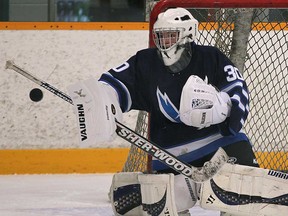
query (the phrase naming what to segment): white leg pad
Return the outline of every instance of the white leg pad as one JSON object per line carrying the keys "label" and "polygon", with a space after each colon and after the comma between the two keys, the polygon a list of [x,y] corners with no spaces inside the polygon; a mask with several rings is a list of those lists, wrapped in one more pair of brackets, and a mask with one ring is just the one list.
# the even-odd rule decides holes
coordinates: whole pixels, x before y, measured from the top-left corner
{"label": "white leg pad", "polygon": [[149,216],[153,215],[166,216],[177,216],[177,211],[174,198],[174,174],[150,174],[134,173],[118,173],[113,176],[112,184],[109,195],[110,199],[112,203],[112,208],[115,215],[136,216]]}
{"label": "white leg pad", "polygon": [[202,184],[200,199],[200,205],[205,209],[218,210],[237,215],[261,216],[261,215],[265,216],[286,215],[288,211],[288,174],[282,172],[240,165],[225,164],[214,178]]}
{"label": "white leg pad", "polygon": [[174,191],[174,174],[166,174],[144,175],[138,175],[138,177],[141,187],[142,202],[143,210],[148,213],[147,215],[171,216],[177,216],[177,211],[174,198],[175,198]]}
{"label": "white leg pad", "polygon": [[243,216],[243,214],[238,214],[230,213],[222,212],[221,211],[220,216]]}
{"label": "white leg pad", "polygon": [[137,215],[141,216],[143,211],[142,208],[141,203],[142,205],[141,196],[140,185],[138,180],[138,176],[140,173],[133,172],[125,173],[120,172],[122,173],[117,173],[113,175],[112,183],[110,188],[109,197],[112,205],[112,209],[115,215],[121,215],[130,216]]}
{"label": "white leg pad", "polygon": [[175,196],[176,206],[178,213],[181,212],[183,212],[190,209],[191,208],[195,205],[198,199],[198,195],[196,187],[196,184],[199,184],[192,181],[192,180],[187,177],[186,177],[183,175],[177,175],[174,178],[175,187],[174,185]]}

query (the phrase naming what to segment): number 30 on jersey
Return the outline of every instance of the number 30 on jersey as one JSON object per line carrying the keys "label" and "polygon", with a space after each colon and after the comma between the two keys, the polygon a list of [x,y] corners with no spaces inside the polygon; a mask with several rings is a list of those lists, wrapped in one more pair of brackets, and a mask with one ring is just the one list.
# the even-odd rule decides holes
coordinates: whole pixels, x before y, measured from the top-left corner
{"label": "number 30 on jersey", "polygon": [[228,65],[224,67],[224,71],[227,73],[227,77],[226,78],[228,82],[230,82],[234,81],[238,79],[239,80],[244,80],[243,76],[242,75],[239,71],[238,68],[235,67],[231,65]]}

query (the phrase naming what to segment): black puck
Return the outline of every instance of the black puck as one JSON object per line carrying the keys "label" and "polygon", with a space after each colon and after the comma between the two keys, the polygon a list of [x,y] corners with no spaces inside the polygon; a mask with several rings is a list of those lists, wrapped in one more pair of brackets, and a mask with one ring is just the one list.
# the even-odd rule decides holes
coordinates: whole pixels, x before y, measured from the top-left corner
{"label": "black puck", "polygon": [[37,102],[41,101],[43,97],[43,93],[41,89],[37,88],[35,88],[31,90],[29,96],[32,101]]}

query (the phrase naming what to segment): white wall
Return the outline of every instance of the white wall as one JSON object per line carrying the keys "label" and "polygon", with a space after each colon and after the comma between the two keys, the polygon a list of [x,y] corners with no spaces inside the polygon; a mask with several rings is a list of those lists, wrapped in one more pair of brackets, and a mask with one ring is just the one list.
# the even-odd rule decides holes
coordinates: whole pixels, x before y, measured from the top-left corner
{"label": "white wall", "polygon": [[[5,65],[7,60],[11,60],[37,77],[47,82],[57,88],[65,92],[68,85],[93,76],[98,78],[104,72],[111,68],[119,65],[140,49],[148,48],[148,31],[144,30],[138,31],[89,31],[85,30],[69,31],[62,30],[52,31],[47,30],[9,31],[0,31],[0,122],[0,149],[28,149],[51,148],[78,148],[78,140],[76,126],[76,118],[72,110],[72,106],[43,88],[44,95],[43,99],[37,103],[31,101],[28,93],[38,85],[11,70],[5,70]],[[134,129],[137,112],[135,111],[124,115],[124,123]],[[118,137],[115,142],[99,145],[99,147],[130,146]]]}
{"label": "white wall", "polygon": [[[36,104],[29,99],[29,92],[38,85],[11,70],[5,70],[5,64],[7,60],[11,60],[36,76],[65,92],[68,85],[93,76],[98,78],[102,72],[119,65],[128,58],[139,50],[148,47],[148,30],[134,31],[104,31],[58,30],[54,31],[42,30],[15,31],[1,30],[0,35],[0,137],[0,149],[63,148],[74,148],[78,145],[76,125],[76,118],[73,113],[71,105],[43,89],[44,99]],[[282,112],[280,108],[284,111],[287,97],[281,89],[287,82],[287,68],[282,49],[287,41],[284,35],[276,44],[273,35],[280,35],[276,32],[272,32],[271,41],[256,38],[258,45],[253,48],[253,53],[249,54],[252,63],[256,64],[253,59],[258,59],[258,64],[262,67],[257,67],[254,72],[249,75],[248,83],[252,82],[261,89],[268,85],[261,79],[253,79],[266,74],[265,67],[269,66],[276,67],[272,62],[277,62],[277,68],[276,72],[280,85],[274,89],[280,95],[272,98],[279,98],[280,106],[276,106],[277,110],[273,114],[273,118],[269,118],[270,111],[260,116],[258,109],[251,109],[250,116],[256,119],[251,125],[257,122],[261,125],[256,127],[260,132],[252,142],[257,143],[258,137],[264,137],[261,130],[262,121],[258,121],[257,116],[274,121],[280,121],[272,131],[277,131],[278,135],[276,139],[272,136],[271,142],[281,143],[278,139],[286,141],[280,133],[286,136],[287,127],[284,127],[286,122],[280,118]],[[259,47],[265,49],[265,43],[275,43],[273,53],[270,60],[266,60],[267,55],[259,51]],[[135,127],[136,112],[131,112],[124,115],[124,123],[131,128]],[[119,138],[115,142],[99,145],[99,147],[130,146]],[[266,106],[275,101],[270,99],[270,94],[266,94],[263,100]],[[252,108],[259,106],[259,101],[251,101]],[[252,91],[251,96],[258,94],[258,91]],[[273,84],[269,80],[267,76],[267,83]],[[250,129],[250,125],[246,125],[246,129]],[[250,130],[256,134],[256,129]],[[262,110],[272,109],[269,107]],[[269,50],[269,55],[273,50]],[[283,127],[278,127],[282,123]]]}

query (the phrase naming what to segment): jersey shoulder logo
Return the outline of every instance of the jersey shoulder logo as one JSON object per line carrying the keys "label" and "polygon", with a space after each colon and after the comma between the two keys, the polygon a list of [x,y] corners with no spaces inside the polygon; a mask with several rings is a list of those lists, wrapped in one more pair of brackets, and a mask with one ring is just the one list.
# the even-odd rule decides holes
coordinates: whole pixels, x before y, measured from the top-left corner
{"label": "jersey shoulder logo", "polygon": [[157,93],[156,91],[158,102],[158,104],[161,111],[164,116],[171,121],[176,123],[180,123],[181,122],[178,109],[175,106],[171,101],[166,93],[164,91],[164,94],[160,91],[158,87],[157,88]]}

